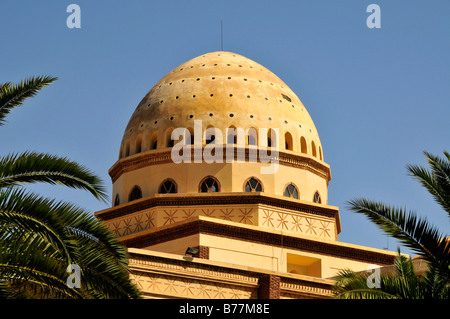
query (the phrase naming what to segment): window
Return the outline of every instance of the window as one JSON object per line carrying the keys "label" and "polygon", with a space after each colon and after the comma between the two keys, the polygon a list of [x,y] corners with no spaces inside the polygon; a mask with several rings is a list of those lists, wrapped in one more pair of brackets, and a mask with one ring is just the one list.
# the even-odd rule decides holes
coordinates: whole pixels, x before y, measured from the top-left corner
{"label": "window", "polygon": [[244,185],[245,192],[262,192],[263,190],[261,181],[257,179],[254,176],[246,181],[245,186]]}
{"label": "window", "polygon": [[300,140],[301,149],[301,153],[307,154],[307,144],[305,138],[302,136]]}
{"label": "window", "polygon": [[186,144],[189,145],[194,145],[194,132],[192,128],[188,128],[188,132],[186,132],[186,140],[187,138]]}
{"label": "window", "polygon": [[173,193],[177,193],[177,186],[175,182],[171,179],[167,179],[161,183],[158,193],[161,194]]}
{"label": "window", "polygon": [[172,136],[172,132],[173,130],[174,129],[170,128],[166,131],[166,147],[173,147],[174,145],[174,139],[173,141],[171,134]]}
{"label": "window", "polygon": [[297,188],[292,182],[285,187],[284,194],[285,197],[291,197],[289,198],[299,199],[299,193]]}
{"label": "window", "polygon": [[206,137],[206,144],[215,144],[215,138],[216,138],[214,134],[208,134]]}
{"label": "window", "polygon": [[211,176],[209,177],[204,178],[200,184],[200,189],[199,191],[203,193],[218,192],[220,191],[220,187],[218,181],[218,180]]}
{"label": "window", "polygon": [[290,133],[288,132],[286,132],[285,135],[285,149],[287,150],[291,150],[291,151],[293,150],[293,146],[292,137]]}
{"label": "window", "polygon": [[321,199],[320,194],[316,191],[313,198],[313,202],[316,203],[321,204]]}
{"label": "window", "polygon": [[120,199],[118,193],[115,198],[114,205],[114,206],[118,206],[120,203]]}
{"label": "window", "polygon": [[268,130],[267,145],[269,147],[277,147],[277,132],[273,129],[272,128]]}
{"label": "window", "polygon": [[126,145],[126,149],[125,156],[129,156],[130,154],[130,144],[129,141]]}
{"label": "window", "polygon": [[232,126],[227,129],[227,144],[237,144],[237,135],[236,128],[233,126]]}
{"label": "window", "polygon": [[135,150],[136,153],[140,153],[142,149],[142,138],[140,135],[137,139],[136,143]]}
{"label": "window", "polygon": [[312,155],[315,157],[317,157],[316,150],[316,146],[313,140],[311,143],[312,151]]}
{"label": "window", "polygon": [[257,130],[254,128],[249,128],[247,131],[248,136],[247,139],[247,144],[250,145],[257,145]]}
{"label": "window", "polygon": [[141,190],[138,186],[134,186],[134,187],[130,193],[129,197],[129,201],[133,201],[142,198],[142,194]]}
{"label": "window", "polygon": [[150,150],[156,149],[157,147],[157,134],[155,133],[153,133],[150,139]]}

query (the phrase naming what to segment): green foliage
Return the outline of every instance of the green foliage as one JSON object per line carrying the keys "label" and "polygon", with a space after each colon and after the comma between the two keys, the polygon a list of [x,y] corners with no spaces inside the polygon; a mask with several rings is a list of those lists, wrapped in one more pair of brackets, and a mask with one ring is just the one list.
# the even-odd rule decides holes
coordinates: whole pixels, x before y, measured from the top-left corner
{"label": "green foliage", "polygon": [[[130,279],[128,268],[128,258],[126,249],[116,237],[99,221],[90,213],[70,203],[50,199],[26,191],[23,186],[32,183],[60,184],[67,187],[88,191],[97,199],[107,201],[107,196],[101,180],[87,168],[66,158],[34,152],[26,152],[19,154],[11,154],[0,157],[0,298],[137,298],[141,295]],[[17,84],[6,83],[0,86],[0,125],[4,124],[6,115],[14,108],[23,104],[24,100],[35,95],[39,90],[57,79],[49,77],[35,77]],[[67,283],[68,274],[67,267],[71,264],[79,265],[81,272],[81,288],[70,288]]]}
{"label": "green foliage", "polygon": [[[410,248],[427,262],[427,270],[422,276],[418,277],[415,272],[411,260],[407,261],[404,256],[399,255],[395,262],[395,275],[381,274],[381,287],[377,289],[369,289],[366,280],[367,274],[361,273],[357,274],[349,270],[342,271],[338,275],[335,290],[336,298],[390,298],[421,299],[426,298],[449,299],[450,271],[450,244],[448,235],[444,235],[424,218],[417,217],[415,213],[401,208],[392,207],[379,202],[358,198],[348,202],[350,210],[365,216],[387,234],[397,239],[404,245]],[[424,186],[444,211],[450,215],[450,154],[444,150],[445,159],[442,159],[424,151],[430,170],[417,165],[407,165],[408,172]]]}

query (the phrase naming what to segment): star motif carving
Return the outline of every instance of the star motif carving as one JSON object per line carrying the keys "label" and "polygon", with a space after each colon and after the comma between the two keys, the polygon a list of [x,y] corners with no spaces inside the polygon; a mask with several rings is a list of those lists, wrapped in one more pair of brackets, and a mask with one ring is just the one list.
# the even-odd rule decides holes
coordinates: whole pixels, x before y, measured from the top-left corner
{"label": "star motif carving", "polygon": [[183,218],[186,219],[187,219],[193,216],[193,215],[196,211],[196,209],[191,210],[187,209],[189,210],[183,210],[184,215]]}
{"label": "star motif carving", "polygon": [[134,217],[136,223],[133,225],[135,225],[135,229],[134,232],[140,231],[143,230],[142,224],[142,220],[143,216],[141,215],[139,215]]}
{"label": "star motif carving", "polygon": [[280,228],[281,225],[281,229],[288,229],[287,225],[288,221],[286,219],[288,215],[287,214],[279,213],[278,212],[278,216],[279,218],[277,220],[279,223],[277,227],[278,228]]}
{"label": "star motif carving", "polygon": [[306,233],[308,233],[316,235],[316,231],[315,230],[316,226],[312,225],[315,223],[315,220],[309,218],[305,218],[307,224],[306,225]]}
{"label": "star motif carving", "polygon": [[155,227],[154,220],[155,219],[154,214],[156,213],[152,212],[150,212],[145,214],[146,220],[145,219],[146,223],[145,228],[148,229],[154,227]]}
{"label": "star motif carving", "polygon": [[291,230],[302,232],[302,227],[301,229],[302,224],[300,223],[302,218],[303,217],[292,215],[291,215],[293,220],[292,225],[293,223],[293,226]]}
{"label": "star motif carving", "polygon": [[168,211],[164,210],[164,213],[167,215],[163,217],[166,221],[165,220],[164,225],[174,223],[176,218],[178,218],[178,217],[174,215],[176,214],[177,210],[172,211]]}
{"label": "star motif carving", "polygon": [[118,222],[113,222],[112,225],[112,229],[113,233],[117,236],[120,236],[121,235],[120,232],[121,227],[120,226],[121,222],[120,221]]}
{"label": "star motif carving", "polygon": [[238,216],[241,217],[240,223],[251,224],[253,224],[252,219],[251,220],[252,216],[251,213],[253,209],[251,208],[240,208],[239,211],[243,214]]}
{"label": "star motif carving", "polygon": [[122,235],[126,235],[132,232],[131,229],[131,219],[125,219],[123,220],[124,226],[124,230]]}
{"label": "star motif carving", "polygon": [[263,210],[264,215],[263,218],[264,220],[263,225],[267,224],[267,226],[272,227],[274,227],[274,225],[272,221],[274,218],[272,217],[273,211]]}
{"label": "star motif carving", "polygon": [[202,209],[202,213],[206,216],[211,217],[216,217],[212,215],[214,214],[213,213],[215,212],[215,209]]}
{"label": "star motif carving", "polygon": [[234,216],[230,214],[232,213],[234,209],[232,208],[230,209],[220,209],[220,211],[221,211],[223,215],[219,217],[223,218],[222,219],[231,221]]}
{"label": "star motif carving", "polygon": [[331,237],[329,232],[330,230],[328,226],[329,226],[330,222],[328,222],[320,221],[321,225],[322,226],[318,228],[321,230],[320,236],[329,237]]}

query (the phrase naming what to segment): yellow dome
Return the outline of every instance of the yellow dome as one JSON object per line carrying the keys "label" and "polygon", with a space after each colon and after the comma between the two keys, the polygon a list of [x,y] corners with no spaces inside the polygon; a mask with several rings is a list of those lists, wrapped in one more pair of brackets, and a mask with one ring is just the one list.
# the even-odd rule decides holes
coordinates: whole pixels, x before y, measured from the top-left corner
{"label": "yellow dome", "polygon": [[136,108],[127,126],[122,140],[120,158],[148,150],[155,147],[159,149],[169,147],[167,131],[179,127],[192,128],[194,120],[202,120],[203,128],[212,127],[217,128],[225,132],[228,127],[242,128],[246,129],[251,128],[278,128],[280,136],[280,148],[308,154],[322,161],[322,148],[316,128],[306,109],[298,97],[280,78],[263,66],[239,54],[221,51],[205,54],[190,60],[171,71],[164,77],[149,91]]}

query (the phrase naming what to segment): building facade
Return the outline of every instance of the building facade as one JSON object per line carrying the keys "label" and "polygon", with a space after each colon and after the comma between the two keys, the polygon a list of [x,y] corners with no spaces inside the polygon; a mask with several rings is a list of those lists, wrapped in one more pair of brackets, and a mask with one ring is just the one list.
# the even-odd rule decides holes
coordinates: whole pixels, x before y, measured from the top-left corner
{"label": "building facade", "polygon": [[328,204],[328,185],[331,179],[330,166],[324,161],[324,154],[317,130],[305,107],[293,91],[272,72],[256,62],[235,53],[219,51],[201,55],[175,68],[159,81],[140,102],[127,125],[120,147],[119,158],[109,171],[113,184],[113,207],[95,213],[129,248],[132,276],[147,298],[330,298],[335,273],[347,267],[355,271],[364,271],[371,265],[386,266],[392,264],[397,253],[340,242],[338,238],[341,228],[338,208]]}

